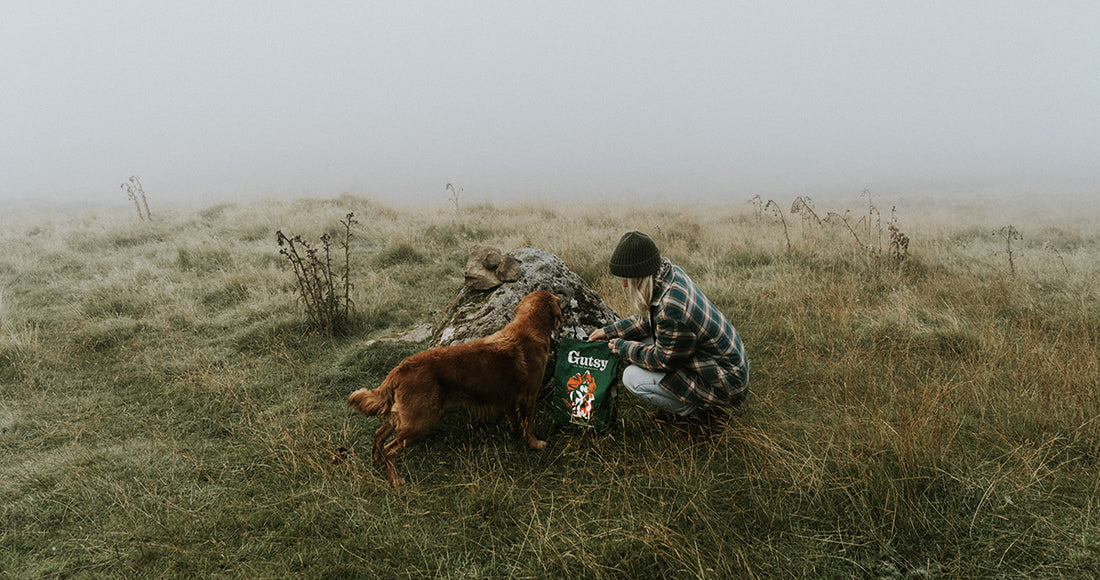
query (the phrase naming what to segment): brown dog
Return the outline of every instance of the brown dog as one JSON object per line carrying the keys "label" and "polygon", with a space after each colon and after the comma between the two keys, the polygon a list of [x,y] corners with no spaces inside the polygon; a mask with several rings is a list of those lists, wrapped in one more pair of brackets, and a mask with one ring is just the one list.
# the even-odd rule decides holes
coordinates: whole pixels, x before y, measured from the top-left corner
{"label": "brown dog", "polygon": [[[359,389],[349,395],[349,402],[366,415],[384,415],[383,423],[376,432],[372,457],[375,465],[385,463],[388,481],[395,487],[405,482],[396,473],[394,462],[396,455],[407,445],[427,435],[446,409],[452,407],[468,407],[486,416],[505,414],[513,431],[521,433],[530,449],[541,450],[546,445],[533,434],[533,409],[549,355],[550,333],[560,325],[562,318],[559,298],[540,289],[525,296],[515,308],[516,318],[501,330],[487,337],[464,344],[428,350],[407,358],[391,371],[377,389]],[[388,444],[384,443],[395,432],[394,439]]]}

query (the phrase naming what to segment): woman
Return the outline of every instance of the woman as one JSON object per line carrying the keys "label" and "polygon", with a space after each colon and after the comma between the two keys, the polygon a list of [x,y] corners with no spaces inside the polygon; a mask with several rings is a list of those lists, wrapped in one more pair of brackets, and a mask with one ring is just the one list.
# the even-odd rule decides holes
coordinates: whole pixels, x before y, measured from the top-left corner
{"label": "woman", "polygon": [[637,314],[591,333],[588,341],[607,340],[611,352],[629,364],[623,372],[623,384],[633,393],[658,409],[684,417],[697,412],[739,405],[748,395],[748,363],[742,341],[733,326],[681,269],[662,257],[652,238],[633,230],[623,235],[613,253],[609,263],[611,273],[623,279]]}

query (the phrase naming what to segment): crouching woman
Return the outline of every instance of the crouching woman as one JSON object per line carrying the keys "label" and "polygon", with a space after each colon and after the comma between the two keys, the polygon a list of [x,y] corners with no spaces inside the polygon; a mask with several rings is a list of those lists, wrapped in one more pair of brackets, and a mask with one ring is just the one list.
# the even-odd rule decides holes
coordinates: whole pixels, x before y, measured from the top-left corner
{"label": "crouching woman", "polygon": [[681,269],[662,257],[654,241],[643,233],[632,231],[622,236],[609,261],[610,273],[622,279],[636,310],[636,314],[593,332],[588,341],[608,340],[610,351],[629,365],[624,369],[623,382],[627,389],[657,410],[685,417],[738,405],[748,396],[749,366],[742,340],[730,322]]}

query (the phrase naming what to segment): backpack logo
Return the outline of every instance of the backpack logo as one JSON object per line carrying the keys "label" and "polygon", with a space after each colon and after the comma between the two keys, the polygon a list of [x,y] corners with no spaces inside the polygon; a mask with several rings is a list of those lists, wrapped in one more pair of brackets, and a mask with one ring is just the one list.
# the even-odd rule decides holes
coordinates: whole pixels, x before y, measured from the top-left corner
{"label": "backpack logo", "polygon": [[571,409],[571,414],[575,417],[582,418],[587,420],[592,418],[593,404],[595,393],[596,384],[589,372],[585,371],[574,375],[567,380],[566,386]]}

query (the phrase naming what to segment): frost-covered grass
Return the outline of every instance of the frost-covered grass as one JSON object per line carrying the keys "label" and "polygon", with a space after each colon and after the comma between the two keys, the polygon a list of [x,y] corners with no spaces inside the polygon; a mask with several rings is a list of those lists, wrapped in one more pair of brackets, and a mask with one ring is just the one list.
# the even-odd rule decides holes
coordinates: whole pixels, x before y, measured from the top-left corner
{"label": "frost-covered grass", "polygon": [[[896,224],[910,239],[909,256],[899,262],[888,254],[890,209],[872,213],[868,197],[814,210],[846,217],[820,224],[786,212],[791,200],[777,200],[788,226],[742,199],[691,207],[499,204],[402,208],[345,195],[339,199],[218,205],[197,211],[165,209],[140,222],[130,210],[45,215],[3,223],[0,263],[0,577],[716,577],[1085,577],[1100,575],[1100,422],[1100,249],[1096,213],[1040,211],[1007,215],[984,208],[898,206]],[[627,303],[604,265],[618,237],[629,228],[647,231],[731,318],[745,339],[752,365],[752,397],[713,438],[651,422],[624,396],[617,425],[608,435],[551,431],[549,411],[541,400],[536,431],[550,440],[545,453],[531,453],[500,424],[478,425],[455,413],[398,462],[408,486],[394,492],[368,458],[376,418],[358,417],[344,402],[351,389],[376,384],[396,362],[426,345],[366,341],[438,318],[461,286],[470,245],[535,246],[557,254],[622,313]],[[336,236],[347,211],[358,217],[351,248],[352,333],[335,339],[310,332],[274,233]],[[1022,235],[1012,243],[1012,274],[1001,229],[1011,224]]]}

